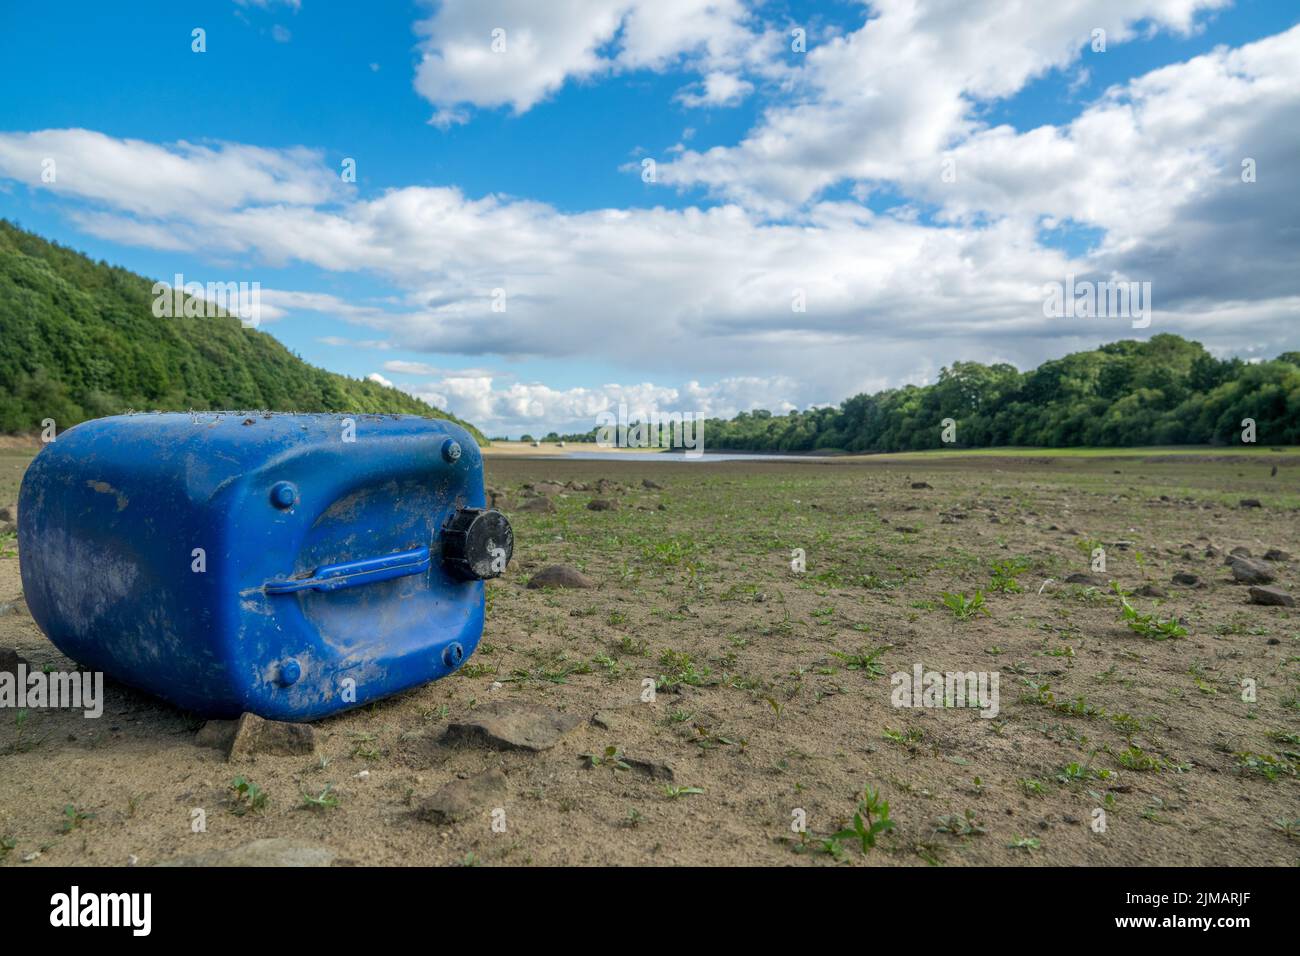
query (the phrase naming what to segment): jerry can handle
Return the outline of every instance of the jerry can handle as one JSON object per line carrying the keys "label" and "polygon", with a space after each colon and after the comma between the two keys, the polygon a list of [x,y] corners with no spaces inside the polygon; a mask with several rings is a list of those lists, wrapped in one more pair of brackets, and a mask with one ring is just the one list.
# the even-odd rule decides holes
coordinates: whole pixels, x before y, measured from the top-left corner
{"label": "jerry can handle", "polygon": [[322,591],[331,591],[423,573],[431,567],[431,555],[428,547],[419,547],[411,550],[343,563],[318,567],[310,577],[302,579],[270,581],[264,585],[264,591],[269,594],[283,594],[309,590]]}

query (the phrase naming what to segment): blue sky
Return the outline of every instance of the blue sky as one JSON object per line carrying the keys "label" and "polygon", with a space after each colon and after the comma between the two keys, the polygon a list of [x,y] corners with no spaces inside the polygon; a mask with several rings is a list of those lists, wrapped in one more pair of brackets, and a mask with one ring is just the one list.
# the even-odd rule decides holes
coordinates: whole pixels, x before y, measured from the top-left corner
{"label": "blue sky", "polygon": [[[954,359],[1027,363],[1134,333],[1125,324],[1052,325],[1035,312],[1035,287],[1057,275],[1094,273],[1152,280],[1165,307],[1147,334],[1173,330],[1244,355],[1295,348],[1297,290],[1284,277],[1294,200],[1276,201],[1276,165],[1230,216],[1220,210],[1239,154],[1296,159],[1295,87],[1295,3],[1206,0],[1187,18],[1179,0],[1025,5],[987,21],[967,4],[911,3],[593,0],[345,5],[321,2],[135,2],[128,17],[103,4],[10,1],[0,53],[0,213],[45,236],[152,277],[260,281],[277,313],[262,326],[312,363],[357,376],[377,375],[499,432],[589,429],[595,412],[618,401],[713,414],[836,402],[857,391],[927,380]],[[1188,281],[1218,244],[1253,231],[1270,240],[1252,274],[1227,274],[1211,296]],[[1248,80],[1239,96],[1214,103],[1201,85],[1205,68]],[[41,184],[35,157],[58,156],[63,183]],[[1182,245],[1178,267],[1155,269],[1153,251]],[[954,190],[932,175],[946,156],[958,164]],[[504,316],[485,304],[497,285],[510,292]],[[1108,28],[1105,52],[1089,49],[1091,23]],[[506,50],[485,54],[495,24],[506,30]],[[811,306],[792,315],[789,298],[807,285]],[[340,162],[356,159],[356,184],[339,181]],[[806,30],[806,53],[789,49],[793,28]],[[657,181],[643,182],[640,161],[657,161]],[[206,30],[206,52],[191,51],[193,28]],[[176,162],[154,183],[160,155]],[[1124,155],[1105,155],[1111,130]],[[330,297],[302,309],[303,295]]]}

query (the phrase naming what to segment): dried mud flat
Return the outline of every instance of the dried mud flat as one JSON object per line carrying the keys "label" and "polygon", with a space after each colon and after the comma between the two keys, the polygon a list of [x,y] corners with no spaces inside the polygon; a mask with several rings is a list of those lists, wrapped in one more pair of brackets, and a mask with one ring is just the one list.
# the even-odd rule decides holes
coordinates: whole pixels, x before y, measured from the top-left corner
{"label": "dried mud flat", "polygon": [[[101,719],[53,710],[0,711],[0,866],[260,861],[366,864],[775,864],[779,865],[1148,864],[1295,865],[1300,859],[1300,619],[1295,608],[1253,605],[1215,551],[1300,552],[1300,461],[1198,460],[1080,458],[695,464],[490,458],[487,478],[516,527],[517,553],[506,578],[491,585],[485,643],[456,676],[315,725],[315,752],[259,753],[228,762],[220,749],[200,745],[200,720],[110,681]],[[925,670],[999,673],[1000,713],[989,720],[972,709],[908,709],[891,706],[891,673]],[[12,537],[0,539],[0,643],[39,667],[71,667],[25,614]],[[827,839],[847,825],[866,786],[888,801],[894,825],[865,856],[859,842]],[[1128,627],[1108,580],[1134,593],[1148,584],[1167,596],[1129,598],[1139,614],[1181,621],[1188,635],[1161,640]],[[554,564],[570,565],[595,584],[591,589],[526,588],[530,576]],[[1300,563],[1278,554],[1266,563],[1281,590],[1300,596]],[[1063,582],[1090,569],[1092,548],[1105,547],[1108,571],[1096,584]],[[960,619],[943,597],[979,593],[988,611]],[[0,504],[12,502],[18,465],[5,459]],[[230,786],[238,776],[266,795],[258,804]],[[806,552],[806,572],[791,570],[793,548]],[[1201,587],[1171,583],[1177,573],[1196,575]],[[654,701],[642,701],[644,679],[656,681]],[[1243,700],[1243,681],[1254,681],[1255,701]],[[806,835],[791,830],[802,810]]]}

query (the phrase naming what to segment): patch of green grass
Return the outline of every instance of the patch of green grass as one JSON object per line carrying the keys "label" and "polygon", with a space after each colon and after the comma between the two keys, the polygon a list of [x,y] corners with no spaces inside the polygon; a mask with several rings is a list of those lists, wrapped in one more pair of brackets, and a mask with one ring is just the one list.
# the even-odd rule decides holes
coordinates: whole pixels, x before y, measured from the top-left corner
{"label": "patch of green grass", "polygon": [[1048,789],[1048,784],[1037,779],[1031,778],[1021,778],[1018,782],[1022,791],[1031,796],[1042,796],[1046,794]]}
{"label": "patch of green grass", "polygon": [[1144,614],[1136,610],[1130,603],[1118,583],[1113,583],[1112,587],[1119,599],[1122,619],[1130,629],[1142,636],[1158,640],[1186,637],[1189,631],[1175,618],[1161,619],[1152,614]]}
{"label": "patch of green grass", "polygon": [[702,794],[705,792],[702,788],[689,786],[664,785],[663,790],[666,797],[671,800],[675,800],[685,796]]}
{"label": "patch of green grass", "polygon": [[1300,818],[1291,819],[1285,818],[1277,818],[1272,821],[1270,826],[1284,835],[1287,841],[1300,842]]}
{"label": "patch of green grass", "polygon": [[20,708],[16,711],[14,721],[16,734],[11,749],[13,753],[23,753],[34,749],[41,743],[44,738],[34,741],[29,738],[25,739],[24,734],[31,717],[29,709],[25,708]]}
{"label": "patch of green grass", "polygon": [[82,827],[86,822],[94,819],[96,815],[92,813],[84,812],[76,809],[74,805],[69,804],[64,807],[61,831],[66,834]]}
{"label": "patch of green grass", "polygon": [[268,800],[268,795],[260,786],[249,781],[242,775],[235,778],[230,785],[231,796],[230,801],[230,812],[237,816],[243,816],[250,812],[259,812],[266,807]]}
{"label": "patch of green grass", "polygon": [[1061,714],[1072,716],[1090,718],[1104,716],[1104,712],[1098,707],[1088,702],[1084,694],[1072,699],[1059,699],[1047,683],[1039,684],[1026,680],[1025,682],[1034,693],[1021,696],[1022,702],[1038,704]]}
{"label": "patch of green grass", "polygon": [[966,621],[981,613],[988,616],[990,613],[985,605],[985,597],[982,591],[977,590],[972,598],[963,593],[944,592],[942,596],[944,605],[952,612],[955,618],[960,621]]}
{"label": "patch of green grass", "polygon": [[992,579],[989,591],[1005,593],[1021,593],[1023,589],[1017,579],[1031,568],[1031,563],[1027,557],[1016,557],[1002,561],[994,562],[992,566]]}
{"label": "patch of green grass", "polygon": [[582,758],[588,760],[588,766],[592,768],[606,766],[615,771],[626,771],[631,769],[630,765],[625,762],[623,755],[616,746],[610,745],[605,748],[602,754],[589,753],[581,754]]}
{"label": "patch of green grass", "polygon": [[319,794],[314,796],[308,793],[303,793],[301,808],[316,811],[322,811],[336,809],[340,802],[338,795],[334,791],[332,784],[327,784]]}
{"label": "patch of green grass", "polygon": [[1164,769],[1165,763],[1162,758],[1145,752],[1138,746],[1131,744],[1128,748],[1115,756],[1120,765],[1130,770],[1142,772],[1160,771]]}
{"label": "patch of green grass", "polygon": [[912,753],[916,753],[924,737],[924,733],[921,729],[913,728],[902,731],[886,728],[882,735],[883,739],[900,745]]}
{"label": "patch of green grass", "polygon": [[669,649],[663,652],[659,662],[664,671],[658,676],[656,684],[658,689],[668,689],[680,684],[692,686],[700,686],[711,682],[711,670],[706,666],[697,666],[690,654]]}
{"label": "patch of green grass", "polygon": [[1251,774],[1263,777],[1271,781],[1283,776],[1293,776],[1297,773],[1295,766],[1283,760],[1278,759],[1270,755],[1265,755],[1249,752],[1237,752],[1235,755],[1238,761],[1238,770],[1244,774]]}
{"label": "patch of green grass", "polygon": [[976,818],[973,810],[967,809],[963,816],[954,815],[946,815],[938,818],[935,828],[937,832],[947,833],[957,836],[971,836],[982,835],[986,833],[986,829]]}
{"label": "patch of green grass", "polygon": [[1095,769],[1088,765],[1081,765],[1076,762],[1072,762],[1061,769],[1057,774],[1057,779],[1060,783],[1069,784],[1093,779],[1106,780],[1111,779],[1114,775],[1111,771],[1103,769]]}
{"label": "patch of green grass", "polygon": [[646,656],[648,653],[648,642],[643,639],[639,640],[634,638],[629,635],[622,635],[617,642],[617,648],[622,653],[633,656]]}
{"label": "patch of green grass", "polygon": [[832,651],[831,655],[845,663],[846,670],[863,672],[870,677],[876,677],[883,676],[885,672],[879,660],[885,651],[889,649],[890,644],[870,650],[864,646],[856,653],[847,653]]}

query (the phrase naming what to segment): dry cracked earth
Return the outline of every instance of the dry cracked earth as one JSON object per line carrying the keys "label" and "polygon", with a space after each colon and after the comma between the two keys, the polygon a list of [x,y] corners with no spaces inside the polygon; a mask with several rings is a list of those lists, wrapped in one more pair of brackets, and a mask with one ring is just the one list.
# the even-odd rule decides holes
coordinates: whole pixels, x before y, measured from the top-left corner
{"label": "dry cracked earth", "polygon": [[[0,710],[0,866],[165,864],[706,865],[1294,865],[1300,861],[1300,616],[1286,601],[1300,593],[1300,457],[1151,456],[1132,458],[985,458],[708,463],[489,458],[487,481],[517,530],[516,557],[504,579],[491,583],[485,642],[455,676],[307,727],[205,722],[111,681],[100,720],[58,710]],[[71,669],[24,611],[15,542],[0,514],[0,648],[38,668]],[[922,670],[998,675],[997,715],[969,707],[895,707],[893,674]],[[0,449],[0,505],[13,501],[28,451]]]}

